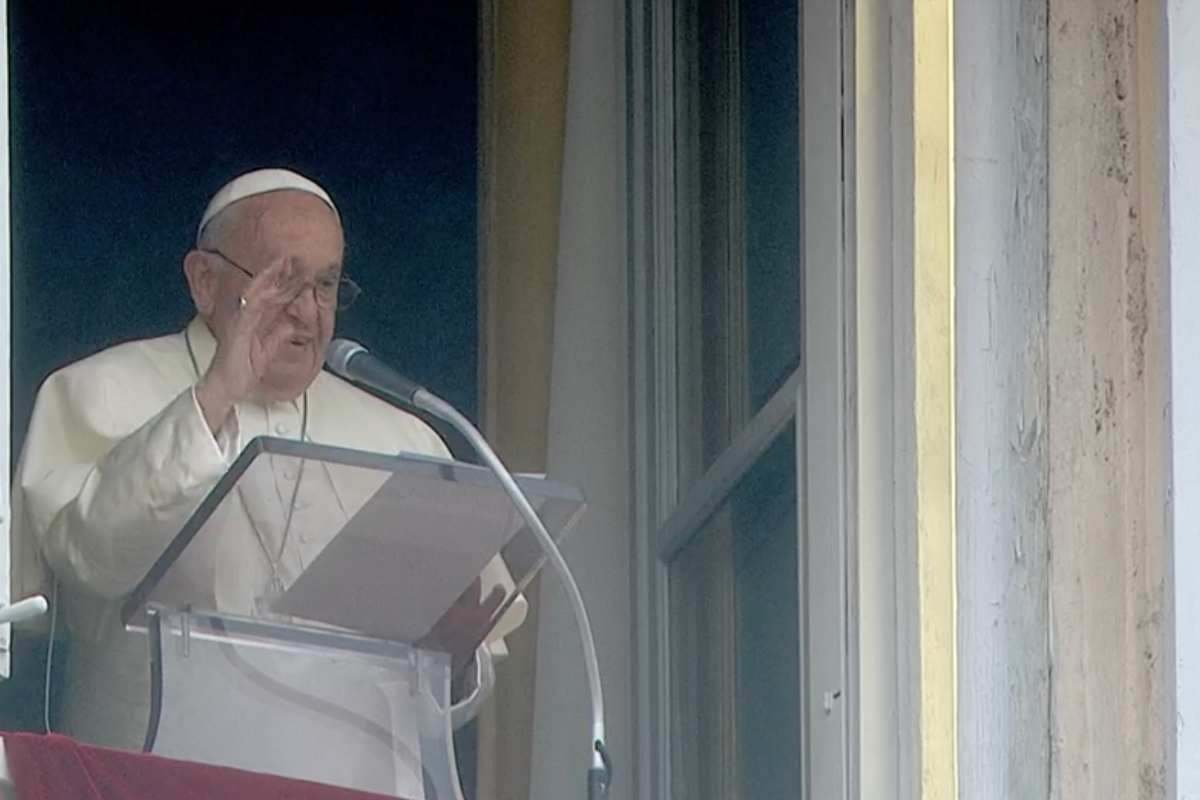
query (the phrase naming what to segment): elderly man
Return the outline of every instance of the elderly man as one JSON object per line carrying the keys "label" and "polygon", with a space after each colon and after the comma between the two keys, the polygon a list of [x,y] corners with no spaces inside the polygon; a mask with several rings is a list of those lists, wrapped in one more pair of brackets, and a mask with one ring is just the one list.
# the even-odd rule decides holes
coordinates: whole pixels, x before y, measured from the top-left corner
{"label": "elderly man", "polygon": [[[338,309],[357,289],[342,275],[343,235],[339,215],[327,193],[310,180],[287,170],[260,170],[236,178],[215,194],[201,220],[196,244],[182,263],[198,316],[179,334],[118,345],[65,368],[49,377],[39,392],[13,489],[16,588],[33,589],[40,574],[53,573],[59,609],[73,634],[66,695],[61,711],[67,732],[89,741],[120,747],[139,747],[146,726],[149,689],[145,639],[122,629],[119,606],[248,440],[259,435],[281,436],[363,450],[447,456],[445,446],[427,425],[321,370]],[[257,500],[280,506],[230,523],[220,546],[237,570],[211,570],[212,596],[267,592],[267,586],[228,586],[231,581],[287,584],[324,544],[293,532],[299,496],[327,489],[328,473],[295,471],[291,465],[272,465],[272,491]],[[517,598],[488,642],[478,649],[463,711],[472,707],[491,688],[491,654],[504,651],[502,637],[524,619],[524,600]],[[493,602],[513,585],[501,562],[494,560],[480,577]],[[419,795],[420,779],[396,775],[396,786]]]}

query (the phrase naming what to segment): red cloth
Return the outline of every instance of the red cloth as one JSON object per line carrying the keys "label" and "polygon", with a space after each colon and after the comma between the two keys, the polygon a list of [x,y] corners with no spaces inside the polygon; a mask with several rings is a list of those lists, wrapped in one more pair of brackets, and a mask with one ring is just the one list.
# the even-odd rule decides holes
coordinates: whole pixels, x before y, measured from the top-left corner
{"label": "red cloth", "polygon": [[18,800],[196,800],[252,798],[256,800],[381,800],[380,795],[240,770],[176,760],[152,755],[84,745],[61,735],[5,733],[4,738],[8,767],[14,783]]}

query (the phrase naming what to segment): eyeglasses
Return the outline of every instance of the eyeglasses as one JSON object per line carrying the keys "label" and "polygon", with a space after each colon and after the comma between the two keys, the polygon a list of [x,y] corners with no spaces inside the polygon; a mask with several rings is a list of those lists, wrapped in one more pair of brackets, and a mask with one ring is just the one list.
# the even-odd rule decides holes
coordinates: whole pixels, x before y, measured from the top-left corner
{"label": "eyeglasses", "polygon": [[[314,298],[318,305],[324,308],[335,308],[340,311],[345,311],[361,295],[362,290],[354,281],[346,277],[336,277],[327,275],[318,278],[311,283]],[[252,279],[256,275],[218,250],[214,248],[201,248],[200,252],[217,256],[230,265]]]}

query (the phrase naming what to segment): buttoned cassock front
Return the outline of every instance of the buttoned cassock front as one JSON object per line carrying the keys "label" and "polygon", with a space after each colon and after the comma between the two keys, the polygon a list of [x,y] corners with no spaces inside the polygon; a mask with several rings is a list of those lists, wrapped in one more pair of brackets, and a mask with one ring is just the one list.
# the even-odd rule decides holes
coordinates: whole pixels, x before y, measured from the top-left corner
{"label": "buttoned cassock front", "polygon": [[[306,406],[308,441],[374,452],[449,456],[443,443],[426,424],[323,371],[298,402],[238,405],[231,420],[214,438],[196,402],[193,387],[215,353],[215,341],[203,320],[195,319],[183,333],[118,345],[51,374],[39,391],[14,485],[13,586],[20,594],[46,589],[50,571],[59,579],[59,614],[65,614],[72,636],[63,719],[68,733],[95,743],[128,748],[140,746],[147,719],[149,693],[145,638],[125,631],[118,616],[121,603],[232,462],[244,443],[259,435],[299,438]],[[188,580],[210,588],[218,609],[243,613],[271,576],[273,559],[285,582],[295,577],[337,530],[320,519],[307,496],[335,480],[329,471],[308,467],[302,474],[295,461],[269,459],[248,477],[259,485],[241,491],[242,506],[225,502],[219,554],[196,559]],[[492,657],[505,654],[503,638],[525,619],[525,598],[517,598],[477,656],[476,691],[454,710],[457,723],[472,715],[493,684]],[[493,559],[482,575],[484,597],[497,584],[511,592],[512,581],[500,559]],[[286,524],[293,492],[296,496],[291,527]],[[412,782],[397,774],[398,786]]]}

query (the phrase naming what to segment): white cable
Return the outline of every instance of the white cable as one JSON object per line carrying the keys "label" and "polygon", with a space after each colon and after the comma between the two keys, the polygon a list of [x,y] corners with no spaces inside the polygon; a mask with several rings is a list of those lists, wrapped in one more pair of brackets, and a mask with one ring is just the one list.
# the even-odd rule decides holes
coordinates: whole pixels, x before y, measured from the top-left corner
{"label": "white cable", "polygon": [[46,658],[44,689],[43,718],[46,733],[50,734],[52,730],[50,721],[51,713],[51,695],[52,667],[58,612],[58,597],[59,583],[56,577],[52,585],[52,598],[50,611],[51,615]]}

